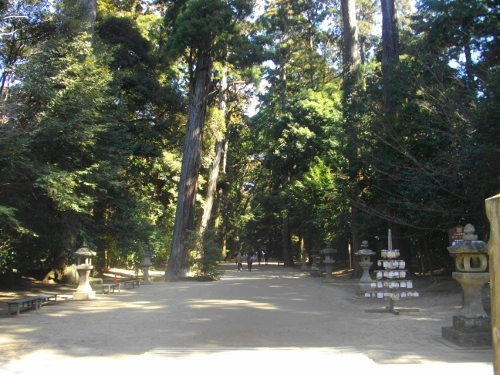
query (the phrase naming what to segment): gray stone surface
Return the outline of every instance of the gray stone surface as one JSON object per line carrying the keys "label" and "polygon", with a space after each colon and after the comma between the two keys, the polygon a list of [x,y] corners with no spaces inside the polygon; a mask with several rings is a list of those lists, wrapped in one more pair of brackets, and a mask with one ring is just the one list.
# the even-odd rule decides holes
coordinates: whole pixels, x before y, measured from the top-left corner
{"label": "gray stone surface", "polygon": [[491,347],[492,343],[492,336],[490,332],[466,332],[458,330],[453,327],[442,327],[442,334],[443,338],[456,345],[460,347],[468,347],[472,348],[479,347]]}

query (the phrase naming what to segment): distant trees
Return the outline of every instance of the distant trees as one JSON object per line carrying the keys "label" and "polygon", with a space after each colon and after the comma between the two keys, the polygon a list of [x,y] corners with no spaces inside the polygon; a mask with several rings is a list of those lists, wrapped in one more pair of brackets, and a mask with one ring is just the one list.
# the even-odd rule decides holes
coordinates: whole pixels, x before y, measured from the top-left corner
{"label": "distant trees", "polygon": [[[343,113],[341,122],[323,117],[322,133],[314,132],[329,147],[316,154],[321,158],[323,171],[331,174],[328,198],[337,197],[334,203],[323,194],[310,195],[306,207],[334,207],[345,215],[331,214],[320,223],[314,220],[320,216],[316,209],[308,221],[308,210],[300,210],[301,223],[312,223],[305,233],[292,225],[292,234],[299,241],[309,233],[323,233],[322,240],[332,239],[345,255],[349,241],[354,252],[362,239],[369,239],[374,248],[388,245],[374,239],[384,237],[388,227],[393,227],[396,242],[409,258],[427,252],[426,259],[434,258],[443,265],[446,251],[447,229],[459,223],[473,222],[486,233],[487,223],[484,219],[484,197],[497,193],[500,187],[497,173],[482,161],[490,160],[491,153],[479,162],[477,151],[488,149],[495,154],[493,143],[498,144],[498,137],[493,136],[491,143],[483,139],[479,144],[476,137],[487,129],[479,121],[488,111],[476,111],[487,102],[496,102],[493,96],[485,95],[482,77],[488,77],[488,88],[495,81],[496,71],[490,52],[496,48],[492,35],[498,32],[497,6],[490,3],[474,3],[418,2],[417,21],[409,28],[408,5],[383,0],[380,5],[382,12],[382,39],[370,34],[365,21],[372,19],[373,6],[360,2],[357,10],[352,2],[342,1],[342,23],[333,10],[323,24],[333,25],[331,35],[335,37],[341,24],[343,61],[327,60],[332,77],[342,71],[342,104],[338,107]],[[280,129],[272,125],[280,117],[283,129],[288,128],[290,116],[300,108],[300,102],[287,101],[286,119],[277,115],[264,117],[271,103],[280,103],[269,99],[271,93],[286,86],[277,80],[269,80],[270,84],[263,102],[263,108],[253,120],[265,129]],[[263,159],[274,160],[284,147],[291,148],[290,138],[280,139],[276,133],[273,138],[282,142],[269,147]],[[470,166],[472,160],[489,173],[488,188],[477,180],[478,169]],[[293,188],[303,193],[307,174],[298,176]],[[286,170],[283,166],[266,164],[274,177]],[[324,50],[322,44],[315,44],[318,51],[336,51],[337,46],[330,42]],[[268,39],[286,51],[282,38],[273,38],[272,29]],[[289,98],[293,81],[287,71],[286,87]],[[446,27],[453,24],[464,33],[459,37]],[[297,122],[305,125],[311,116],[310,112]],[[277,205],[282,208],[290,206],[289,194],[286,200]],[[318,182],[317,190],[323,192],[327,189]],[[357,16],[362,29],[357,33]],[[302,75],[299,83],[307,85]],[[261,207],[261,197],[254,203]],[[287,153],[287,162],[294,160]],[[308,156],[316,155],[308,149]],[[274,206],[269,212],[278,212]],[[316,68],[319,76],[323,70]],[[314,92],[320,92],[315,85]]]}

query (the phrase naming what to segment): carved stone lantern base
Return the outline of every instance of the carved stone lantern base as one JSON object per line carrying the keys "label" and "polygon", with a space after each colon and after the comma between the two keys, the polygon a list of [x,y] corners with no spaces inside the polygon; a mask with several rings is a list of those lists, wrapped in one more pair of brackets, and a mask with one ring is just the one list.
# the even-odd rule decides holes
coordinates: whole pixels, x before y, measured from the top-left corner
{"label": "carved stone lantern base", "polygon": [[360,298],[366,298],[366,292],[369,292],[373,290],[371,283],[359,282],[358,285],[358,287],[355,293],[355,297]]}
{"label": "carved stone lantern base", "polygon": [[372,250],[368,249],[368,241],[364,240],[361,245],[361,249],[354,254],[359,258],[359,266],[363,269],[363,273],[358,285],[355,296],[361,298],[365,298],[365,293],[372,290],[372,285],[371,287],[372,280],[369,271],[373,263],[370,257],[376,254]]}
{"label": "carved stone lantern base", "polygon": [[151,257],[153,253],[149,249],[149,245],[146,245],[143,252],[142,253],[142,260],[141,264],[143,267],[143,281],[141,284],[145,285],[149,285],[153,283],[149,280],[149,267],[152,266]]}
{"label": "carved stone lantern base", "polygon": [[92,292],[73,292],[73,300],[92,300],[97,298],[96,295],[95,291],[90,291]]}
{"label": "carved stone lantern base", "polygon": [[88,265],[83,265],[77,266],[77,270],[80,278],[79,285],[76,290],[73,294],[73,300],[89,300],[96,299],[96,295],[95,291],[93,291],[91,286],[89,282],[89,276],[90,272],[93,267]]}
{"label": "carved stone lantern base", "polygon": [[455,257],[455,264],[457,271],[452,274],[453,278],[459,282],[463,290],[463,305],[461,314],[457,316],[453,316],[453,327],[442,327],[442,337],[452,343],[462,347],[483,347],[492,345],[492,338],[491,319],[485,312],[482,301],[482,290],[484,286],[490,279],[489,273],[486,272],[488,264],[488,248],[486,243],[478,240],[475,234],[475,229],[473,225],[467,224],[464,228],[463,241],[458,241],[448,248],[449,253]]}
{"label": "carved stone lantern base", "polygon": [[144,265],[143,272],[143,280],[141,284],[142,285],[149,285],[154,284],[150,281],[149,276],[149,265],[145,266]]}
{"label": "carved stone lantern base", "polygon": [[453,327],[442,327],[442,337],[448,341],[460,347],[490,347],[492,344],[491,321],[489,318],[467,318],[460,316],[453,316]]}
{"label": "carved stone lantern base", "polygon": [[452,277],[461,283],[464,294],[464,305],[462,309],[461,315],[453,316],[453,327],[442,327],[442,337],[448,341],[460,347],[483,347],[492,345],[491,320],[484,310],[481,298],[481,290],[483,286],[489,279],[489,273],[470,273],[454,272]]}
{"label": "carved stone lantern base", "polygon": [[325,279],[322,281],[326,283],[333,282],[334,280],[332,276],[333,266],[335,262],[334,260],[326,260],[324,261],[325,267]]}

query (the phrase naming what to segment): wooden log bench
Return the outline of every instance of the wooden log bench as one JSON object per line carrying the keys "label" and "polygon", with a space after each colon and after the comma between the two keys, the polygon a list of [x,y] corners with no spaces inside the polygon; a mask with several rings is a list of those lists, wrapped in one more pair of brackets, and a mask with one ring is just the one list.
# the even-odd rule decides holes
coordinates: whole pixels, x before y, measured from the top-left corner
{"label": "wooden log bench", "polygon": [[101,288],[102,294],[108,294],[111,292],[113,292],[114,293],[117,288],[120,293],[120,283],[113,283],[109,284],[103,284],[99,285]]}
{"label": "wooden log bench", "polygon": [[129,280],[124,282],[124,288],[127,289],[134,289],[135,287],[139,288],[140,283],[139,280]]}

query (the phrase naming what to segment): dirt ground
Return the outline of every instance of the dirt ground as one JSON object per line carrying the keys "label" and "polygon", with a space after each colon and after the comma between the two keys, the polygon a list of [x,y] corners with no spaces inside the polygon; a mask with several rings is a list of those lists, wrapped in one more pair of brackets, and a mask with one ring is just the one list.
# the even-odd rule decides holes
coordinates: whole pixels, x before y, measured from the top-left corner
{"label": "dirt ground", "polygon": [[[110,294],[97,294],[96,300],[84,301],[66,300],[23,313],[18,317],[7,315],[5,302],[0,304],[0,374],[33,373],[33,364],[48,371],[61,369],[61,365],[73,366],[73,373],[96,372],[95,369],[119,369],[126,374],[140,369],[147,363],[157,366],[199,366],[207,373],[229,372],[237,365],[240,373],[254,373],[256,365],[279,365],[281,371],[294,374],[312,370],[322,371],[337,366],[345,366],[355,373],[367,371],[371,374],[436,372],[449,371],[478,375],[493,373],[491,348],[459,348],[441,339],[441,327],[452,326],[452,317],[460,313],[462,301],[460,284],[450,277],[413,277],[414,289],[420,293],[420,298],[397,302],[396,307],[418,308],[418,312],[395,314],[386,313],[366,313],[366,309],[384,309],[388,301],[355,297],[359,282],[343,272],[334,273],[332,282],[272,263],[268,265],[254,265],[254,270],[238,272],[233,264],[221,264],[225,272],[222,280],[215,282],[182,281],[167,283],[160,281]],[[0,290],[0,303],[22,296],[51,292],[71,297],[77,286],[33,284],[14,290]],[[118,275],[120,281],[134,276],[119,270],[113,270],[108,276]],[[151,272],[151,276],[160,276],[163,272]]]}

